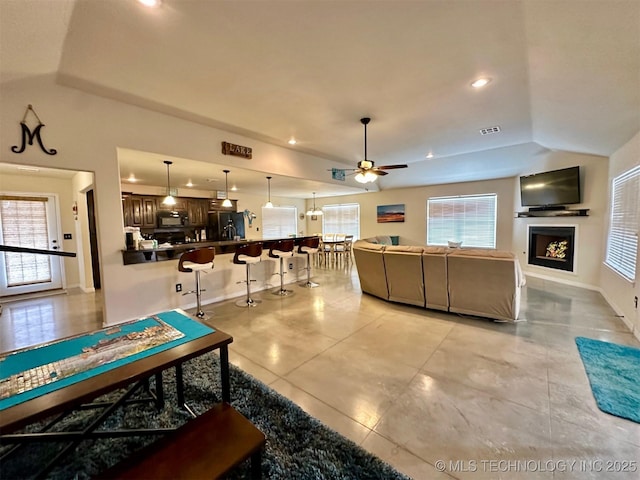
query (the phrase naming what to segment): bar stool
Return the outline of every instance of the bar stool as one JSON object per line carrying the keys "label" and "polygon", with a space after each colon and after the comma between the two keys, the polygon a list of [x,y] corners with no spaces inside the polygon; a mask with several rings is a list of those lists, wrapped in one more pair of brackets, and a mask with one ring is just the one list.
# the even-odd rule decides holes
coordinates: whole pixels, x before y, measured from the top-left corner
{"label": "bar stool", "polygon": [[311,254],[316,254],[319,250],[320,237],[309,237],[301,240],[298,247],[298,254],[306,254],[307,258],[306,271],[307,269],[307,282],[299,285],[302,287],[311,288],[317,287],[318,284],[310,281],[311,266],[311,262],[310,258]]}
{"label": "bar stool", "polygon": [[234,264],[245,265],[246,267],[246,280],[238,282],[236,283],[241,283],[246,282],[247,286],[247,292],[246,299],[243,299],[236,302],[236,305],[240,307],[254,307],[262,301],[251,299],[250,282],[255,280],[250,280],[250,270],[251,264],[257,263],[261,261],[262,249],[262,243],[256,242],[238,246],[232,261]]}
{"label": "bar stool", "polygon": [[214,265],[213,261],[215,256],[215,251],[214,247],[206,247],[204,248],[192,249],[185,252],[180,256],[178,267],[178,271],[189,273],[195,271],[196,283],[195,290],[191,290],[182,294],[184,295],[196,293],[197,311],[196,316],[203,319],[205,315],[201,305],[201,292],[206,290],[201,288],[200,275],[201,271],[213,269]]}
{"label": "bar stool", "polygon": [[279,258],[280,262],[280,272],[275,274],[280,275],[280,289],[271,293],[275,295],[286,296],[292,294],[293,291],[285,289],[283,283],[283,277],[286,273],[283,267],[283,263],[284,257],[292,257],[295,244],[294,239],[283,239],[272,243],[268,255],[271,258]]}

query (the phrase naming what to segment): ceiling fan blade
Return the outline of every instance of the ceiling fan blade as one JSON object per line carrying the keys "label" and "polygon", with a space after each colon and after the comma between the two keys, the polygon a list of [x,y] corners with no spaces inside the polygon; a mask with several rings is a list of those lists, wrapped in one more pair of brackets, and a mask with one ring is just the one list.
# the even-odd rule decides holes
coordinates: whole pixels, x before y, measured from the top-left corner
{"label": "ceiling fan blade", "polygon": [[371,172],[379,176],[389,175],[388,174],[388,172],[383,171],[376,168],[369,170]]}
{"label": "ceiling fan blade", "polygon": [[383,170],[399,169],[408,167],[408,165],[404,164],[397,164],[395,165],[388,165],[375,167],[376,169]]}

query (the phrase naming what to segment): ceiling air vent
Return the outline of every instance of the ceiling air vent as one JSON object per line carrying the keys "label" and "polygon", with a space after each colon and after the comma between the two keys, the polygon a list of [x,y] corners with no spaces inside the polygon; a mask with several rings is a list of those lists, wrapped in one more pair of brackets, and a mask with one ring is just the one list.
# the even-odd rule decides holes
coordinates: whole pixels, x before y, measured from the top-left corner
{"label": "ceiling air vent", "polygon": [[500,126],[495,126],[491,127],[485,128],[479,130],[480,134],[483,135],[487,135],[491,134],[498,133],[501,131]]}

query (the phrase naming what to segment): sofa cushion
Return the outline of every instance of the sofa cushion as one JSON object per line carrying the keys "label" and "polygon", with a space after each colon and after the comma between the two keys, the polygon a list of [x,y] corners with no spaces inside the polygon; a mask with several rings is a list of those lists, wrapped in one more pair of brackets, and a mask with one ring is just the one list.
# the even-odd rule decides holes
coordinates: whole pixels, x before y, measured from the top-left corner
{"label": "sofa cushion", "polygon": [[371,243],[360,239],[353,244],[352,249],[360,280],[361,290],[366,293],[377,296],[386,300],[389,299],[384,262],[382,253],[386,246]]}
{"label": "sofa cushion", "polygon": [[423,254],[424,247],[419,246],[399,245],[385,245],[385,252],[401,252],[408,253]]}
{"label": "sofa cushion", "polygon": [[518,318],[520,302],[520,273],[518,258],[510,251],[479,250],[455,250],[447,255],[447,267],[449,298],[449,311],[491,318],[500,320],[513,321]]}
{"label": "sofa cushion", "polygon": [[448,291],[447,261],[446,256],[448,249],[444,247],[424,247],[422,257],[424,277],[425,305],[428,308],[448,311],[449,306]]}
{"label": "sofa cushion", "polygon": [[425,305],[423,280],[422,255],[422,247],[402,246],[386,246],[383,255],[389,296],[389,300],[392,301],[424,307]]}

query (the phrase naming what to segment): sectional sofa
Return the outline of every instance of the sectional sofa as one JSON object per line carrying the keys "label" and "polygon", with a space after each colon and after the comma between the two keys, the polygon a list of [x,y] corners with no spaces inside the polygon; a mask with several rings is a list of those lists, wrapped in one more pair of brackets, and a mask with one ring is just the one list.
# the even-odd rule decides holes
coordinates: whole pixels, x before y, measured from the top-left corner
{"label": "sectional sofa", "polygon": [[356,263],[362,291],[389,301],[504,321],[517,321],[519,316],[521,288],[526,283],[518,259],[512,252],[494,250],[394,245],[361,240],[353,243],[353,253]]}

